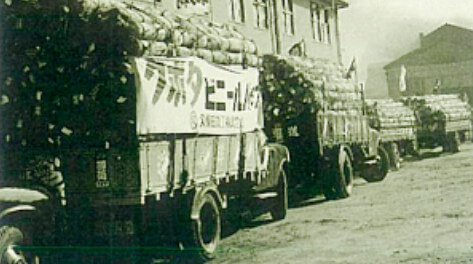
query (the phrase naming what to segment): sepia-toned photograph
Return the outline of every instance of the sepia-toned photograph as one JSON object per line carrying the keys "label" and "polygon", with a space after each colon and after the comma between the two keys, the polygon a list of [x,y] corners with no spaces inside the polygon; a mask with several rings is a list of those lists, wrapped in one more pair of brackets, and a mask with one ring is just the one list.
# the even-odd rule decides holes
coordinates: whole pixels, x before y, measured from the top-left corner
{"label": "sepia-toned photograph", "polygon": [[415,264],[473,264],[473,12],[473,1],[461,0],[0,0],[0,264]]}

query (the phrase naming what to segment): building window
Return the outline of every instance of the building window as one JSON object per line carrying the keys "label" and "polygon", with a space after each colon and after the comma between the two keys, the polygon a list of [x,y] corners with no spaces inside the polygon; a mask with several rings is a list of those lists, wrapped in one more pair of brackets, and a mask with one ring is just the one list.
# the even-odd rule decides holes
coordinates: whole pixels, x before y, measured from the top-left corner
{"label": "building window", "polygon": [[236,22],[240,22],[241,23],[245,22],[244,10],[244,6],[243,1],[245,0],[230,0],[231,19]]}
{"label": "building window", "polygon": [[293,4],[292,0],[282,0],[282,12],[283,22],[284,32],[288,34],[293,35],[294,33],[294,21],[293,8]]}
{"label": "building window", "polygon": [[315,2],[311,2],[310,10],[311,16],[312,31],[313,39],[319,42],[330,44],[331,42],[330,19],[330,9],[319,4]]}
{"label": "building window", "polygon": [[259,28],[268,28],[268,0],[253,0],[254,11],[255,15],[255,26]]}

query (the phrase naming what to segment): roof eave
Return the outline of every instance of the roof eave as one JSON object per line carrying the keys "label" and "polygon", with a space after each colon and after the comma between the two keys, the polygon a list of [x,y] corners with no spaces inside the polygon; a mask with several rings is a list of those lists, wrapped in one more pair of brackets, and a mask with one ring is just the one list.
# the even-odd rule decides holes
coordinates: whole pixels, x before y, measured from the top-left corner
{"label": "roof eave", "polygon": [[[343,8],[347,8],[349,5],[348,3],[342,0],[319,0],[317,1],[325,3],[328,6],[333,6],[331,5],[335,4],[337,9]],[[333,1],[335,2],[332,2]]]}

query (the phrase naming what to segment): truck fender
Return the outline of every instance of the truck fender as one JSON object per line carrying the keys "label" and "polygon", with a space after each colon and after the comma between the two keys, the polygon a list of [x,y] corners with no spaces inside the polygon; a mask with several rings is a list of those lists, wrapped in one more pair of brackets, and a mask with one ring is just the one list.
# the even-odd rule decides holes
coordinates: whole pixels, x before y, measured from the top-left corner
{"label": "truck fender", "polygon": [[15,215],[22,213],[29,213],[37,211],[36,207],[35,207],[31,205],[24,204],[20,204],[20,205],[13,206],[4,210],[1,212],[0,213],[0,221],[5,219],[7,217]]}
{"label": "truck fender", "polygon": [[[290,153],[287,147],[283,145],[275,143],[270,143],[265,146],[264,147],[274,151],[270,151],[268,152],[273,153],[275,161],[278,162],[277,167],[277,171],[274,172],[274,174],[277,178],[276,179],[275,185],[279,185],[279,176],[278,176],[282,170],[284,170],[286,165],[290,162]],[[268,168],[272,165],[268,164],[267,165]]]}
{"label": "truck fender", "polygon": [[203,198],[203,196],[209,193],[215,198],[220,209],[225,209],[226,207],[226,203],[221,194],[218,190],[217,185],[213,183],[208,183],[201,187],[197,187],[193,196],[191,207],[191,211],[190,218],[193,220],[197,220],[199,217],[199,208],[197,208],[198,201]]}
{"label": "truck fender", "polygon": [[354,161],[354,155],[351,148],[349,146],[342,144],[340,147],[339,152],[337,153],[343,152],[341,151],[345,150],[349,157],[351,161]]}
{"label": "truck fender", "polygon": [[270,143],[265,146],[266,147],[272,149],[273,149],[277,156],[280,160],[279,161],[279,168],[282,169],[283,169],[284,164],[290,162],[290,153],[287,147],[276,143]]}

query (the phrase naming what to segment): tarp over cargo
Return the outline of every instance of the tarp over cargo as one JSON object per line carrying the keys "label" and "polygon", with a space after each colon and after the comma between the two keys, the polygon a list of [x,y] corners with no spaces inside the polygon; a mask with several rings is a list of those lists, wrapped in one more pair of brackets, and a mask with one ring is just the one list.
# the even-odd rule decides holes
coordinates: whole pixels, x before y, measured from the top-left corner
{"label": "tarp over cargo", "polygon": [[370,125],[374,128],[380,131],[383,141],[411,140],[416,138],[416,119],[413,111],[401,102],[394,101],[393,99],[380,99],[374,100],[366,100],[367,106],[367,111],[370,118]]}
{"label": "tarp over cargo", "polygon": [[268,55],[263,57],[263,69],[260,74],[260,83],[262,87],[264,101],[265,127],[272,140],[280,141],[289,137],[296,138],[304,138],[313,142],[317,141],[319,145],[334,145],[343,142],[360,142],[368,140],[368,125],[367,118],[363,114],[363,105],[362,94],[358,89],[353,79],[344,78],[345,73],[342,65],[325,60],[292,56],[278,56]]}
{"label": "tarp over cargo", "polygon": [[421,133],[424,131],[427,133],[440,124],[441,125],[440,129],[443,129],[445,133],[449,132],[465,130],[471,131],[471,108],[467,102],[467,100],[463,100],[459,94],[438,94],[436,95],[414,96],[402,98],[403,102],[414,110],[417,116],[418,123],[418,127]]}

